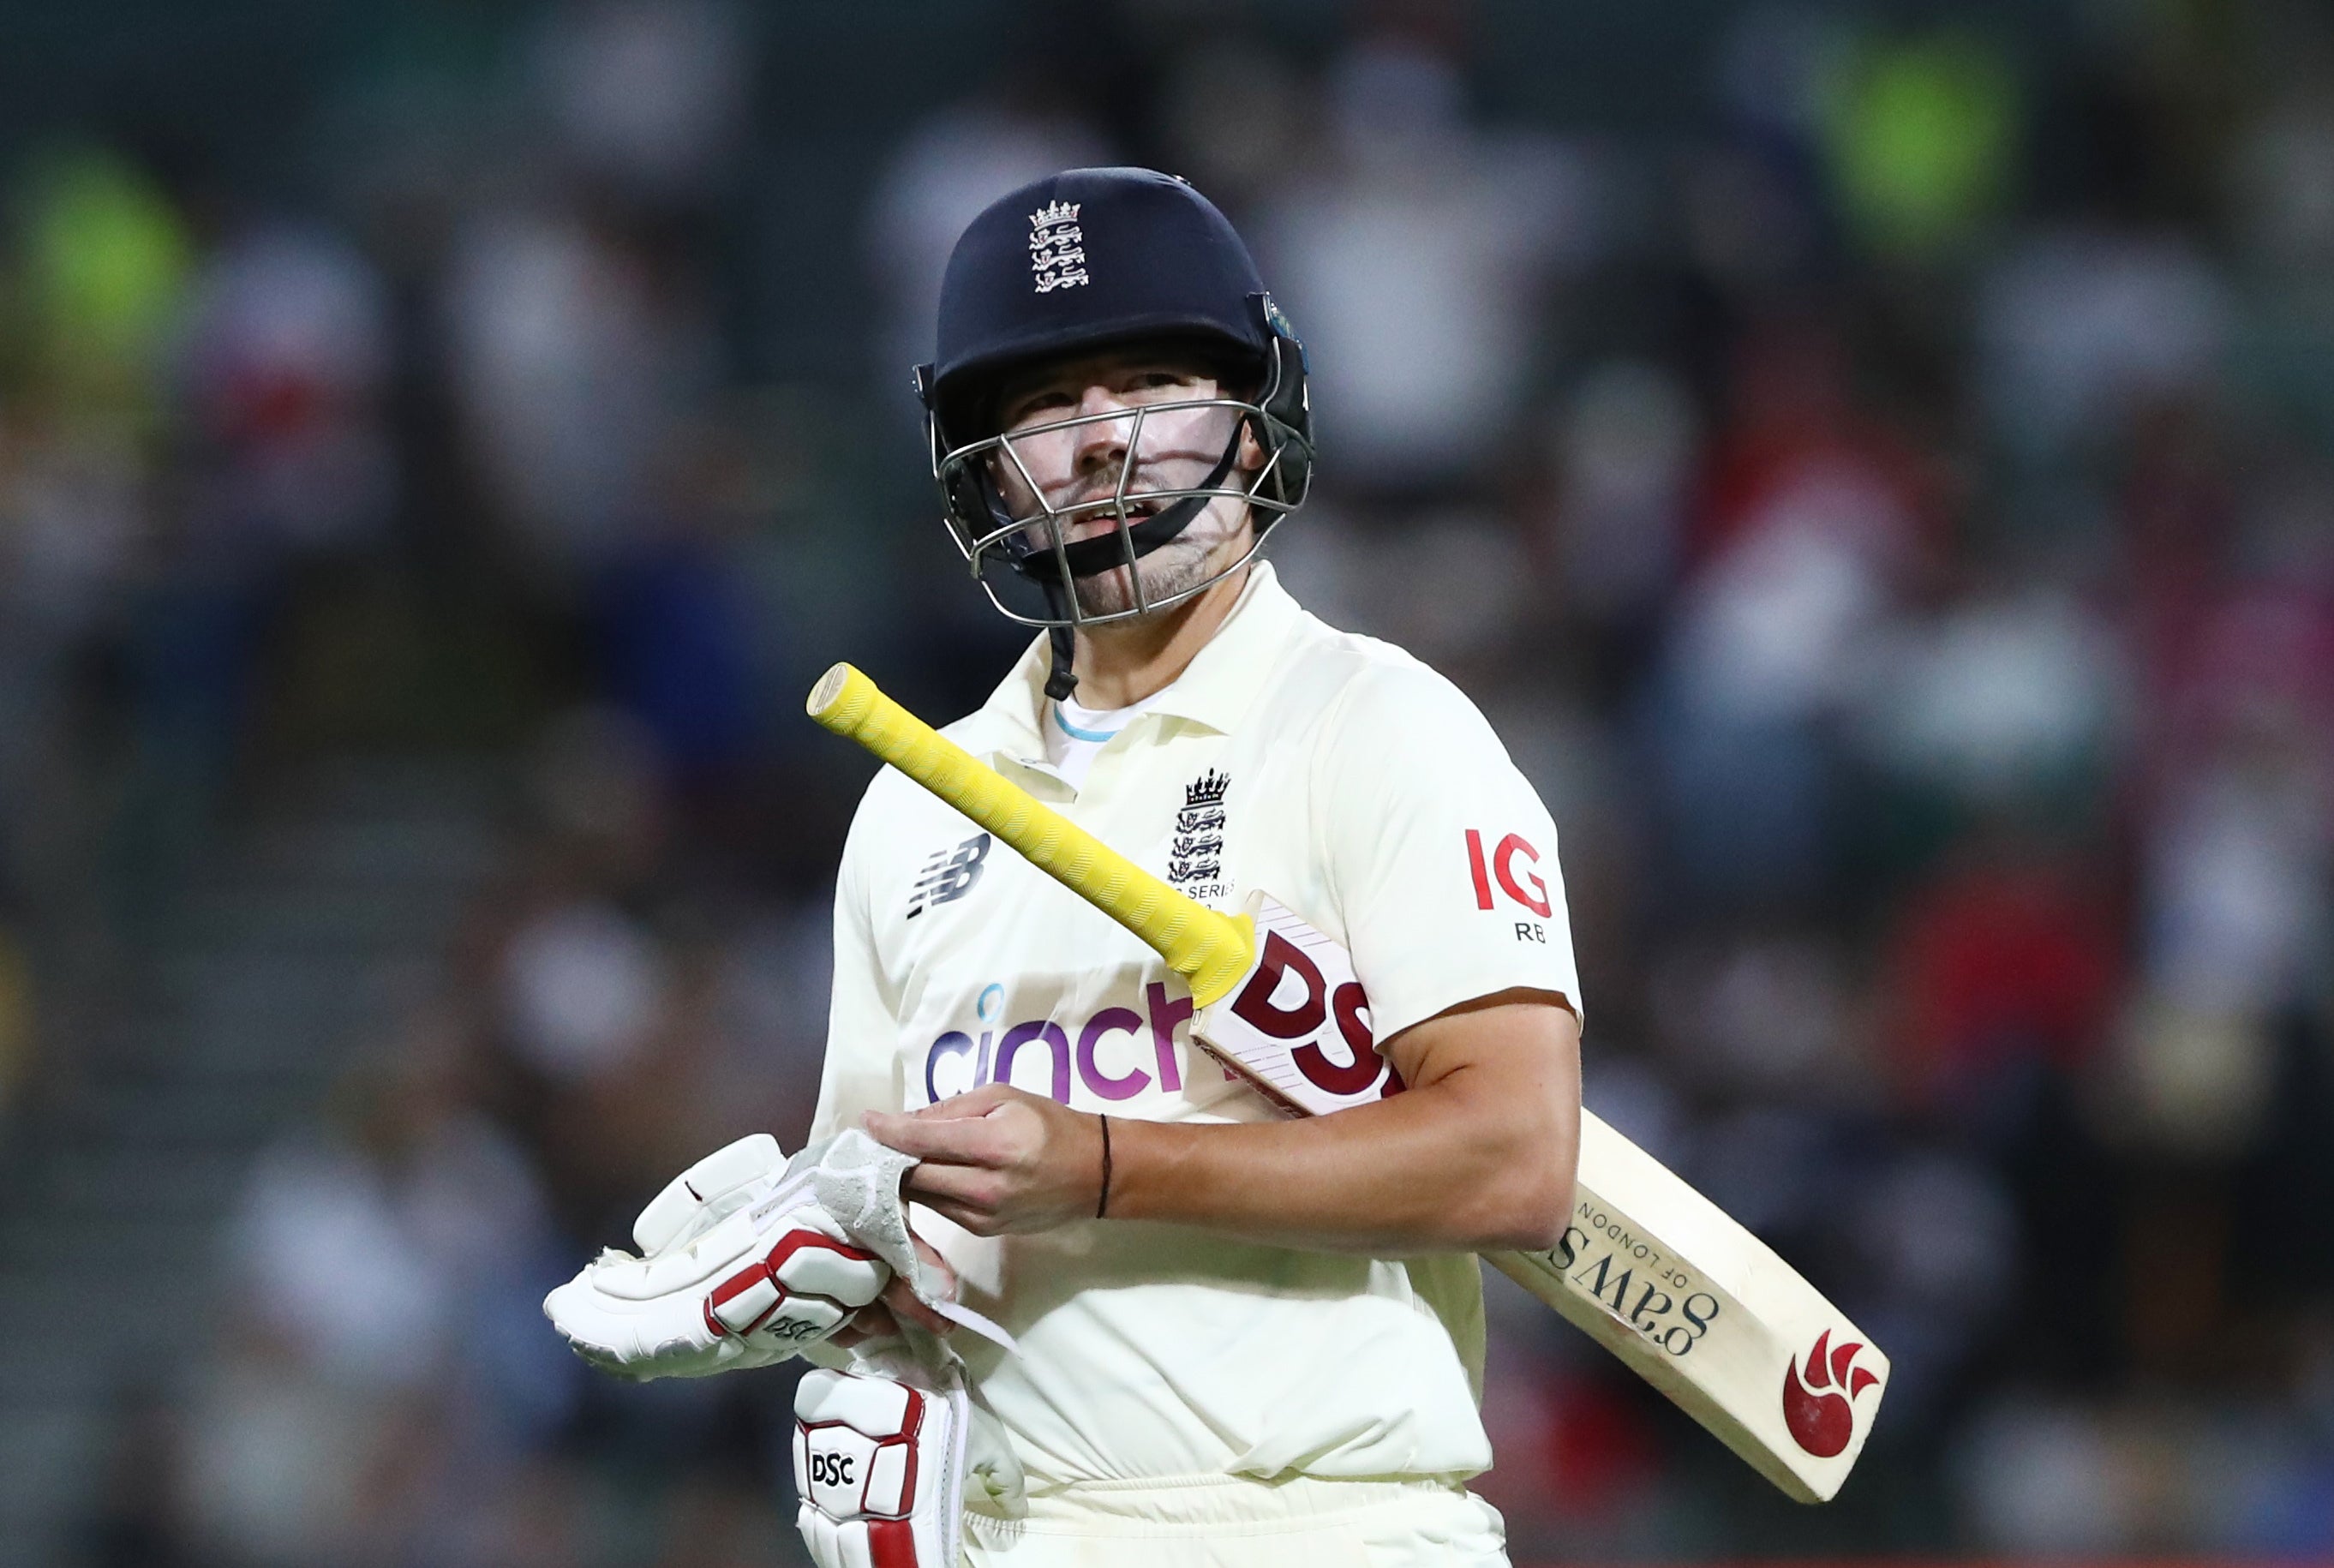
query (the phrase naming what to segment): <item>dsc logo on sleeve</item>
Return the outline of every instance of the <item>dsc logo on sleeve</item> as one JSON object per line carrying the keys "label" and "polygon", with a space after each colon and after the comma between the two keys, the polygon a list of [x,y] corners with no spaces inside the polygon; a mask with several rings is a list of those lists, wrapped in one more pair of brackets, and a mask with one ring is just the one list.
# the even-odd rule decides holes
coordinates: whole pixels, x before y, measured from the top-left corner
{"label": "dsc logo on sleeve", "polygon": [[1493,890],[1541,919],[1513,921],[1517,940],[1547,943],[1546,925],[1539,923],[1551,916],[1553,907],[1545,880],[1534,871],[1540,858],[1536,849],[1518,833],[1508,832],[1486,853],[1483,831],[1472,828],[1464,831],[1470,868],[1478,909],[1489,912],[1498,908]]}

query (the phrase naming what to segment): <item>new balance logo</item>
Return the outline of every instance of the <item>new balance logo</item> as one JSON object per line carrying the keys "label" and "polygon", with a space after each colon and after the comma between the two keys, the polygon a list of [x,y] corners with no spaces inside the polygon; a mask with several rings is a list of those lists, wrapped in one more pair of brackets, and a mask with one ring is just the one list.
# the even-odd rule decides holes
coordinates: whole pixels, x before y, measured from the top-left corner
{"label": "new balance logo", "polygon": [[984,832],[951,848],[935,851],[928,860],[912,887],[906,918],[914,919],[929,906],[943,904],[963,897],[977,881],[991,845],[991,835]]}

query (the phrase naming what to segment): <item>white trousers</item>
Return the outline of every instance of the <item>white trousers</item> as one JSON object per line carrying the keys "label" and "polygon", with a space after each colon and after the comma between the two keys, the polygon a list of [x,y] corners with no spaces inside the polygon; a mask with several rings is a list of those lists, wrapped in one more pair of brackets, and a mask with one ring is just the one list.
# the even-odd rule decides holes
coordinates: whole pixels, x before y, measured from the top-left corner
{"label": "white trousers", "polygon": [[1503,1523],[1494,1508],[1462,1489],[1432,1482],[1336,1481],[1299,1478],[1270,1483],[1239,1477],[1204,1476],[1085,1484],[1031,1498],[1027,1518],[1010,1522],[971,1512],[967,1515],[966,1558],[969,1568],[1506,1568]]}

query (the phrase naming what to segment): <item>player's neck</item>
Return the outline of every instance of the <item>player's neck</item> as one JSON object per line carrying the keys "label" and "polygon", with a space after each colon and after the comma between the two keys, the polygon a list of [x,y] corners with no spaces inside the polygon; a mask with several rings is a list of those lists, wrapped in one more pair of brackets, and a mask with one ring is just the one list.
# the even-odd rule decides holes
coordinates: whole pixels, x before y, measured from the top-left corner
{"label": "player's neck", "polygon": [[1092,709],[1110,710],[1144,700],[1175,681],[1221,626],[1245,587],[1249,569],[1245,564],[1186,601],[1155,616],[1082,630],[1076,635],[1074,669],[1077,678],[1076,701]]}

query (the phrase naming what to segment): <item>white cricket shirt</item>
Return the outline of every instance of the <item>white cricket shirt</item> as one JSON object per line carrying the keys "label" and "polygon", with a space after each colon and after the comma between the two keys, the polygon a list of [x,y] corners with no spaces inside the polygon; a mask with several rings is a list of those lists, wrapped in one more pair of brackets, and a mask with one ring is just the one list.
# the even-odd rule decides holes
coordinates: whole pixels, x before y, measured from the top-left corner
{"label": "white cricket shirt", "polygon": [[[1512,987],[1540,987],[1580,1005],[1552,821],[1482,717],[1451,683],[1391,645],[1333,630],[1300,609],[1260,562],[1224,625],[1182,675],[1097,751],[1075,790],[1045,759],[1042,636],[984,707],[945,733],[1117,850],[1206,902],[1230,910],[1259,888],[1350,948],[1379,1040],[1464,1001]],[[1480,1275],[1472,1255],[1377,1260],[1250,1244],[1193,1227],[1091,1220],[1036,1236],[979,1239],[921,1209],[917,1224],[958,1272],[961,1298],[1018,1338],[1020,1356],[959,1333],[977,1393],[1008,1430],[1033,1486],[1205,1474],[1466,1477],[1491,1458],[1477,1409],[1483,1358]],[[837,891],[834,1008],[815,1138],[854,1125],[861,1111],[916,1109],[997,1077],[1085,1111],[1158,1121],[1253,1121],[1274,1114],[1261,1097],[1191,1045],[1189,992],[1140,941],[893,769],[872,782],[849,832]]]}

